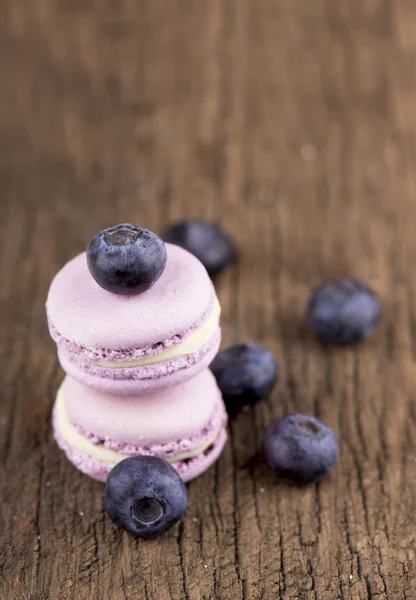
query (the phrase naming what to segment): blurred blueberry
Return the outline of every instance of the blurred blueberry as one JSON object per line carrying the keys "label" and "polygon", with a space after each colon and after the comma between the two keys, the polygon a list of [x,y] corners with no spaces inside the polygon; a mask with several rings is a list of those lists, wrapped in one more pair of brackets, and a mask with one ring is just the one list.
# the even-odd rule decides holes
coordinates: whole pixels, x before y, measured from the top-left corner
{"label": "blurred blueberry", "polygon": [[251,342],[241,342],[233,345],[218,354],[211,364],[210,368],[216,378],[219,387],[222,393],[229,415],[235,414],[247,406],[251,406],[264,399],[270,394],[278,378],[278,366],[274,356],[270,351],[259,345]]}
{"label": "blurred blueberry", "polygon": [[234,245],[229,237],[217,224],[201,220],[187,220],[173,225],[166,229],[162,237],[165,241],[179,246],[187,250],[199,259],[206,268],[211,277],[215,276],[225,269],[235,259],[236,253]]}
{"label": "blurred blueberry", "polygon": [[297,414],[293,414],[274,420],[266,430],[263,439],[263,451],[267,465],[281,479],[290,484],[302,485],[320,481],[335,468],[339,455],[339,447],[334,433],[331,428],[312,416]]}
{"label": "blurred blueberry", "polygon": [[325,342],[344,345],[358,342],[371,334],[379,322],[381,315],[381,305],[373,291],[361,282],[348,279],[325,282],[314,290],[308,304],[307,313],[307,319],[314,332]]}

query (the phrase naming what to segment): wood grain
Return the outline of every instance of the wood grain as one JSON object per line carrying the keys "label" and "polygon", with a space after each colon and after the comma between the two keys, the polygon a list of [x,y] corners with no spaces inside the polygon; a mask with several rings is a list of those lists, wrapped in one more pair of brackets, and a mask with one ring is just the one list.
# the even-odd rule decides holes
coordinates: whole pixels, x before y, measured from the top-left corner
{"label": "wood grain", "polygon": [[[416,4],[408,0],[363,0],[359,2],[311,0],[141,0],[37,0],[5,0],[0,18],[1,339],[0,453],[2,458],[0,597],[9,600],[170,600],[283,600],[416,599],[416,501],[416,120]],[[103,513],[101,485],[78,474],[55,447],[50,430],[51,405],[62,375],[44,318],[44,300],[53,274],[101,228],[122,221],[136,221],[158,231],[171,220],[195,216],[216,219],[231,233],[240,249],[240,262],[217,282],[223,309],[224,345],[240,339],[256,339],[274,351],[281,365],[281,383],[267,402],[230,423],[230,440],[218,465],[189,486],[189,510],[183,523],[155,542],[136,541],[115,527]],[[343,455],[333,479],[300,491],[279,484],[257,458],[262,432],[271,419],[290,410],[313,413],[336,429]],[[383,323],[374,337],[357,349],[326,351],[304,328],[304,306],[312,284],[335,275],[353,275],[370,283],[380,294],[384,307]]]}

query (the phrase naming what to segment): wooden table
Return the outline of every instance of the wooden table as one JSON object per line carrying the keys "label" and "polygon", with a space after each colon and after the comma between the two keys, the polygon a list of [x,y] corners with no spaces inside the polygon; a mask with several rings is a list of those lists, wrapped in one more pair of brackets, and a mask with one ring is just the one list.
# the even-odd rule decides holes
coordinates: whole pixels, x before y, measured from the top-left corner
{"label": "wooden table", "polygon": [[[324,0],[90,0],[9,0],[2,8],[0,116],[2,359],[0,445],[3,462],[0,597],[9,600],[215,600],[416,598],[416,229],[416,4],[410,1],[370,0],[351,2]],[[44,317],[44,300],[53,274],[101,228],[123,221],[139,222],[159,232],[167,222],[195,216],[217,220],[232,234],[240,250],[240,262],[217,282],[223,309],[224,344],[254,338],[274,351],[281,365],[281,381],[269,400],[230,423],[229,442],[218,464],[189,487],[189,510],[182,524],[153,542],[137,541],[114,526],[103,512],[102,485],[79,474],[65,459],[53,441],[50,424],[51,406],[62,375]],[[263,429],[271,419],[292,410],[314,414],[336,429],[343,455],[332,480],[300,490],[280,485],[258,459]],[[344,350],[322,348],[304,328],[304,306],[312,286],[324,278],[341,275],[354,275],[376,288],[384,305],[383,322],[375,335],[360,347]]]}

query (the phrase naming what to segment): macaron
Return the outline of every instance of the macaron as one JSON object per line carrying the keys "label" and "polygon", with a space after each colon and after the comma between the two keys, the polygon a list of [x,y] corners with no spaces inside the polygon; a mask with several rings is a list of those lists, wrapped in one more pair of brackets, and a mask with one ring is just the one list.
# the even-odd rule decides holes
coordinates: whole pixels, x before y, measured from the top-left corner
{"label": "macaron", "polygon": [[221,337],[219,322],[220,306],[212,283],[203,265],[192,254],[177,246],[166,244],[167,256],[166,268],[153,286],[144,293],[128,296],[112,294],[98,285],[89,271],[85,252],[79,255],[65,265],[54,278],[49,291],[46,307],[50,333],[57,344],[60,363],[68,374],[83,384],[108,393],[123,395],[149,393],[157,389],[182,383],[195,376],[211,363],[219,348]]}
{"label": "macaron", "polygon": [[214,377],[206,368],[200,374],[178,386],[170,387],[140,396],[127,395],[119,396],[89,388],[70,376],[66,377],[58,392],[53,411],[53,425],[56,442],[77,469],[96,480],[105,481],[112,468],[119,462],[129,456],[148,455],[160,457],[171,463],[185,481],[195,478],[211,466],[220,455],[227,438],[226,429],[227,417],[222,398]]}

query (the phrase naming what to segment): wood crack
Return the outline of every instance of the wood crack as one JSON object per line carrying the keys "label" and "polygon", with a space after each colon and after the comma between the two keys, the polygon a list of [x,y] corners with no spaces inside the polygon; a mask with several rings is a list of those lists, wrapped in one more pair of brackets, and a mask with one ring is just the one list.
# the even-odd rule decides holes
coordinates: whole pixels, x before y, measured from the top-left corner
{"label": "wood crack", "polygon": [[179,529],[177,539],[177,543],[179,550],[180,567],[181,571],[182,579],[182,587],[184,595],[185,600],[190,600],[189,590],[187,582],[185,566],[185,560],[183,542],[183,537],[184,527],[183,522],[179,522]]}
{"label": "wood crack", "polygon": [[245,591],[243,577],[242,579],[240,568],[239,541],[238,533],[239,529],[239,513],[238,492],[237,469],[237,462],[234,439],[233,429],[231,426],[231,442],[233,458],[233,529],[234,549],[235,569],[238,581],[241,585],[242,600],[245,600]]}

